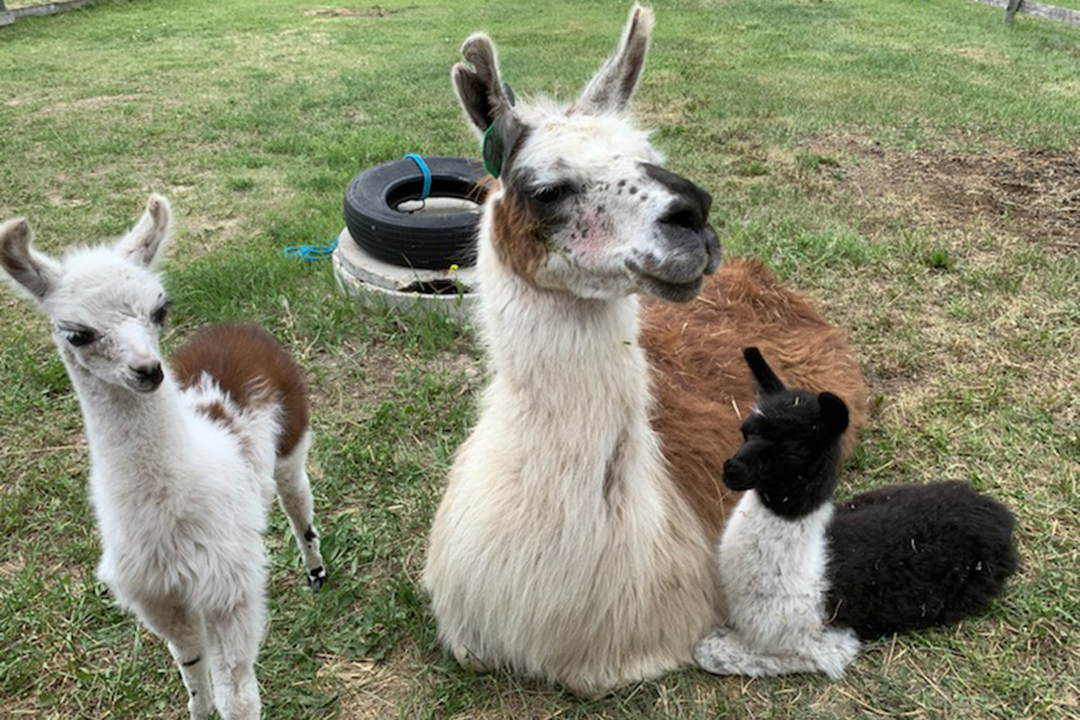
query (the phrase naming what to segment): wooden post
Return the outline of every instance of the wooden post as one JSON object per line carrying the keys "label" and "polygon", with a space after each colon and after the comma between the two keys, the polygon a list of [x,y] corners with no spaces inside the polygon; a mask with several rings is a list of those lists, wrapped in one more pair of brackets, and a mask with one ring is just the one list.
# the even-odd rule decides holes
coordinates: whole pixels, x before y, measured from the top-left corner
{"label": "wooden post", "polygon": [[1024,0],[1009,0],[1008,4],[1006,8],[1005,21],[1006,25],[1011,25],[1014,19],[1014,17]]}

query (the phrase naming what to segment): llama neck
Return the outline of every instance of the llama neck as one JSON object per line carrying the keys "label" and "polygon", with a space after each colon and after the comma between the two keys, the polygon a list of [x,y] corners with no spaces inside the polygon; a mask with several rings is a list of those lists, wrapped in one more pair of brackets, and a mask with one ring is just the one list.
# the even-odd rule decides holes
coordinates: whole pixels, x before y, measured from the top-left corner
{"label": "llama neck", "polygon": [[745,493],[736,507],[736,515],[742,515],[750,524],[737,526],[741,529],[745,527],[751,527],[757,536],[756,543],[774,545],[778,554],[789,553],[797,554],[811,547],[807,544],[823,537],[834,513],[834,504],[830,501],[826,500],[807,512],[795,518],[782,516],[771,509],[756,489]]}
{"label": "llama neck", "polygon": [[619,491],[648,486],[663,473],[658,440],[649,423],[650,396],[647,358],[638,341],[638,301],[633,296],[614,300],[587,300],[533,286],[482,251],[480,269],[482,325],[494,378],[484,403],[527,462],[523,475],[525,482],[536,481],[538,491],[551,493],[553,497],[585,496],[610,501]]}
{"label": "llama neck", "polygon": [[646,410],[648,403],[648,367],[645,354],[638,342],[638,300],[633,296],[614,300],[589,300],[574,297],[565,292],[539,289],[503,267],[491,268],[481,276],[481,303],[484,334],[492,368],[498,377],[511,385],[521,401],[538,408],[551,408],[563,416],[581,414],[591,416],[598,403],[617,402],[628,410]]}
{"label": "llama neck", "polygon": [[[812,585],[820,582],[824,572],[827,553],[827,530],[834,513],[832,502],[824,502],[814,510],[796,519],[788,519],[774,513],[763,503],[757,491],[751,489],[742,497],[726,527],[720,543],[721,564],[739,558],[740,573],[744,576],[753,577],[761,573],[773,573],[776,567],[789,568],[789,575],[796,573]],[[738,599],[729,597],[729,603]]]}
{"label": "llama neck", "polygon": [[162,384],[152,393],[141,394],[101,381],[73,363],[65,362],[78,396],[85,424],[92,465],[105,471],[110,478],[134,474],[143,478],[159,476],[157,472],[140,472],[144,467],[158,465],[157,459],[167,454],[168,448],[181,444],[187,436],[187,427],[180,420],[184,413],[178,392],[168,371]]}

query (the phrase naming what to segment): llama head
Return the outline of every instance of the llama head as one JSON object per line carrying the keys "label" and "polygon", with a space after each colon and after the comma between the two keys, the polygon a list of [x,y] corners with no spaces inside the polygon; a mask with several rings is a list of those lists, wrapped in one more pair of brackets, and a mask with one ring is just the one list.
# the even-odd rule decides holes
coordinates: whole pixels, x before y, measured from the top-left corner
{"label": "llama head", "polygon": [[635,5],[616,51],[592,78],[577,101],[564,108],[547,101],[518,104],[501,78],[494,44],[485,34],[473,34],[461,48],[467,64],[455,64],[451,78],[464,113],[482,143],[485,165],[501,184],[488,198],[484,230],[500,262],[532,284],[586,298],[612,299],[640,291],[671,301],[688,301],[698,294],[705,274],[716,271],[721,259],[717,235],[707,220],[712,197],[692,182],[661,167],[662,158],[649,142],[647,133],[633,126],[627,109],[644,65],[653,23],[652,11]]}
{"label": "llama head", "polygon": [[137,393],[153,392],[163,380],[158,338],[168,307],[165,290],[153,269],[163,254],[172,215],[167,200],[152,194],[142,219],[114,245],[75,248],[57,260],[32,247],[33,233],[25,219],[15,219],[0,225],[0,266],[15,288],[34,300],[51,321],[54,340],[69,370]]}
{"label": "llama head", "polygon": [[794,519],[813,511],[829,500],[835,487],[840,456],[840,438],[848,424],[848,410],[843,400],[830,392],[815,393],[804,390],[786,388],[766,362],[757,348],[746,348],[744,355],[760,387],[759,402],[742,425],[744,442],[736,454],[724,464],[724,483],[734,490],[756,490],[766,506],[779,515]]}

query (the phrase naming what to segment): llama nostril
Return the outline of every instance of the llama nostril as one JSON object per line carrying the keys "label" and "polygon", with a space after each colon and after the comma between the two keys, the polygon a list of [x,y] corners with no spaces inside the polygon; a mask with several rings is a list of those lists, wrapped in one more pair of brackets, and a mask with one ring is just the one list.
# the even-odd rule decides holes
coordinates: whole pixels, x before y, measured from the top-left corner
{"label": "llama nostril", "polygon": [[669,209],[667,213],[658,221],[662,224],[677,226],[688,230],[695,231],[701,230],[704,225],[704,219],[701,213],[694,208],[691,204],[681,204],[681,203]]}
{"label": "llama nostril", "polygon": [[164,377],[162,367],[160,363],[149,364],[132,368],[133,373],[140,383],[149,387],[154,388],[160,385]]}
{"label": "llama nostril", "polygon": [[647,177],[667,190],[673,198],[671,205],[659,220],[660,224],[683,228],[697,233],[705,228],[712,199],[709,193],[686,178],[654,165],[643,163],[642,167]]}

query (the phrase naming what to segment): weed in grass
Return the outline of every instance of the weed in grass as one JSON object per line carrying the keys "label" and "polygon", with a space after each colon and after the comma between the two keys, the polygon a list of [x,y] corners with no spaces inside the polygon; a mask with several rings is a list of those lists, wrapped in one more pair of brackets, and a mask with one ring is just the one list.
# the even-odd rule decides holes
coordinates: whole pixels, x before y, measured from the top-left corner
{"label": "weed in grass", "polygon": [[930,252],[926,258],[926,264],[930,269],[940,271],[947,271],[953,268],[956,262],[955,258],[950,255],[947,250],[936,249]]}
{"label": "weed in grass", "polygon": [[225,183],[227,188],[234,192],[247,192],[255,187],[255,180],[249,177],[233,177],[227,179]]}
{"label": "weed in grass", "polygon": [[734,171],[736,175],[747,177],[760,177],[768,175],[769,171],[767,166],[764,162],[757,160],[745,160],[736,164]]}
{"label": "weed in grass", "polygon": [[840,168],[840,163],[836,158],[829,156],[803,152],[798,154],[797,159],[797,164],[800,170],[807,172],[815,172],[822,168]]}

